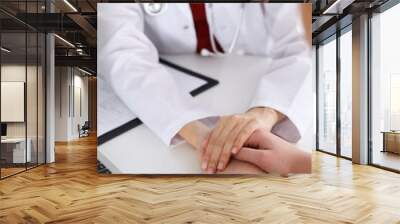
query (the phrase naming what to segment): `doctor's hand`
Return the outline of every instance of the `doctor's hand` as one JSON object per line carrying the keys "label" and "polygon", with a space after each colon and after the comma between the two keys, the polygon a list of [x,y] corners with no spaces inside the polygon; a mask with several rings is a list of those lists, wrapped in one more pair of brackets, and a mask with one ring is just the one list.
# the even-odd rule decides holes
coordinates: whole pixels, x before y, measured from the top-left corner
{"label": "doctor's hand", "polygon": [[211,132],[202,150],[202,169],[210,173],[215,173],[217,169],[219,171],[224,170],[228,163],[232,154],[237,154],[244,145],[247,140],[255,130],[262,129],[270,131],[275,124],[284,116],[278,112],[269,108],[253,108],[245,113],[226,116],[221,117],[214,129]]}
{"label": "doctor's hand", "polygon": [[211,132],[210,128],[209,128],[201,122],[199,121],[193,121],[188,123],[179,131],[179,135],[188,143],[196,149],[198,150],[202,150],[208,139],[209,133]]}

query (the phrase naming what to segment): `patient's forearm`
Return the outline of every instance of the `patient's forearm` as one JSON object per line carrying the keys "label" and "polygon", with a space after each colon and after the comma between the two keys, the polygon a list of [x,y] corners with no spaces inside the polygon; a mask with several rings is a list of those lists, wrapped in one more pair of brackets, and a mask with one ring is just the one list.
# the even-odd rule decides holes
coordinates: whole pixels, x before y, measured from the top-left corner
{"label": "patient's forearm", "polygon": [[265,130],[258,130],[250,137],[249,142],[258,146],[254,148],[243,147],[235,157],[237,159],[251,163],[256,165],[265,171],[278,173],[285,176],[290,173],[311,173],[311,155],[308,153],[303,151],[292,144]]}
{"label": "patient's forearm", "polygon": [[222,171],[218,171],[217,174],[265,174],[266,172],[254,164],[253,164],[235,159],[233,158],[232,157],[229,163],[226,168]]}
{"label": "patient's forearm", "polygon": [[311,157],[310,153],[305,152],[299,149],[297,149],[297,150],[293,152],[293,155],[291,159],[292,160],[291,164],[290,173],[311,173],[312,166]]}

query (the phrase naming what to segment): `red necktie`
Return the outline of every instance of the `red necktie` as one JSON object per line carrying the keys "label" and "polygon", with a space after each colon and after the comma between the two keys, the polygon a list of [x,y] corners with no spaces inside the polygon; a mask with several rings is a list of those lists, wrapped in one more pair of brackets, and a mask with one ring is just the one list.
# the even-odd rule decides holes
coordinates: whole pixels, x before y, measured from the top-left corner
{"label": "red necktie", "polygon": [[[190,7],[192,12],[192,15],[196,32],[197,42],[197,50],[196,48],[197,53],[200,53],[202,49],[206,49],[210,51],[211,52],[213,52],[212,46],[210,38],[210,33],[209,29],[206,15],[205,4],[203,3],[190,3]],[[215,41],[216,47],[218,51],[223,52],[222,48],[218,42],[215,37],[213,37]]]}

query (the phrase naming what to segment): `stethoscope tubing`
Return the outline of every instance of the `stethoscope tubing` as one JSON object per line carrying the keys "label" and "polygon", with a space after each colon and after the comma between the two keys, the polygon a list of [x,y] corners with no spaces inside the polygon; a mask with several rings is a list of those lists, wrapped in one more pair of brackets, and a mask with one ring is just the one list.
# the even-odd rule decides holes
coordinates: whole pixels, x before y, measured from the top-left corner
{"label": "stethoscope tubing", "polygon": [[[209,33],[210,37],[211,45],[213,52],[211,52],[205,49],[201,53],[201,55],[206,56],[211,56],[209,55],[218,56],[222,56],[227,55],[232,53],[236,45],[239,38],[240,32],[243,25],[244,18],[245,12],[245,4],[241,2],[241,10],[240,14],[239,23],[235,31],[234,35],[230,44],[226,52],[221,52],[217,49],[216,44],[214,37],[215,21],[214,14],[213,3],[206,3],[210,11],[210,24],[209,28],[210,32]],[[152,16],[156,16],[160,15],[167,10],[168,4],[164,3],[142,3],[143,8],[146,14]]]}
{"label": "stethoscope tubing", "polygon": [[236,45],[237,41],[239,37],[240,31],[243,24],[245,12],[245,5],[246,4],[242,3],[241,8],[239,23],[237,27],[236,28],[234,35],[227,51],[225,52],[220,52],[216,47],[216,45],[214,37],[214,27],[215,29],[214,23],[215,25],[214,13],[212,3],[208,3],[210,10],[210,15],[211,13],[210,20],[211,18],[210,25],[210,37],[212,48],[215,53],[214,54],[222,56],[223,55],[231,54],[233,51]]}

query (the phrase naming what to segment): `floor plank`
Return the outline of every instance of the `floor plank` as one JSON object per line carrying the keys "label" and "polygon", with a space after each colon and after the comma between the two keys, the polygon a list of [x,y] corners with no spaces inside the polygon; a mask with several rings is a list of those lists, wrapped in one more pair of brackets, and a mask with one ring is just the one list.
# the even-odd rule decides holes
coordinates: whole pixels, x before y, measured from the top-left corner
{"label": "floor plank", "polygon": [[296,175],[286,178],[272,175],[260,176],[242,176],[238,175],[226,176],[156,176],[98,175],[96,171],[96,141],[94,136],[66,144],[58,143],[56,147],[56,163],[42,166],[0,181],[0,223],[158,223],[400,223],[400,175],[368,166],[353,165],[350,161],[341,159],[318,152],[313,152],[313,175]]}

